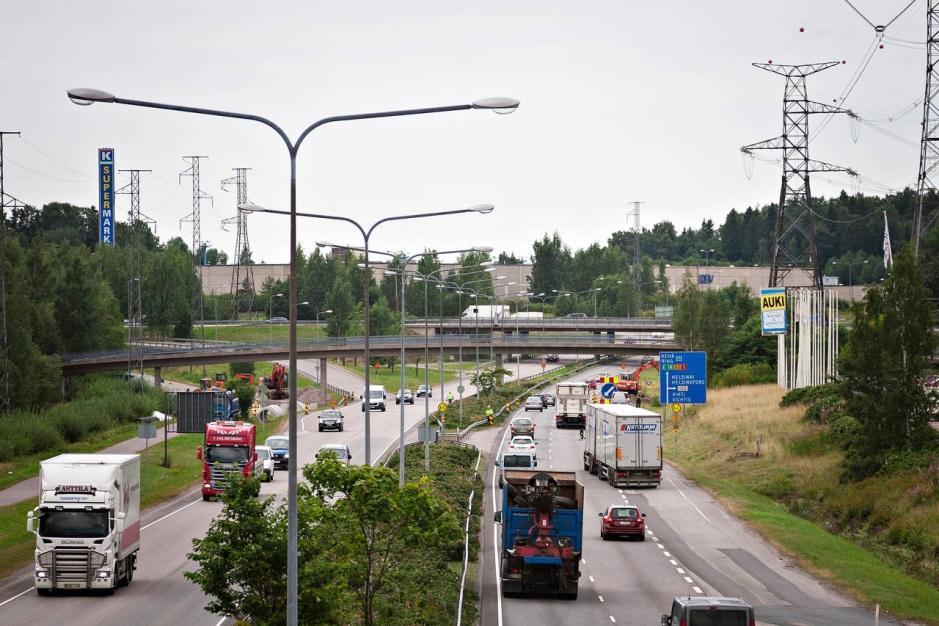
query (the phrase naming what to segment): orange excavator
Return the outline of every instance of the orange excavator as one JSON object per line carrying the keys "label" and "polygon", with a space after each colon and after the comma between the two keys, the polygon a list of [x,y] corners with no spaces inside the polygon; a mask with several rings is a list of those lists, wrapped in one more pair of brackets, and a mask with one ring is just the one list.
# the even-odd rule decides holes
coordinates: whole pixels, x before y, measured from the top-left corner
{"label": "orange excavator", "polygon": [[619,382],[615,383],[618,391],[622,391],[632,395],[638,395],[640,391],[640,378],[643,371],[653,368],[659,370],[659,361],[654,359],[643,364],[625,376],[621,376]]}
{"label": "orange excavator", "polygon": [[275,362],[273,368],[271,376],[264,380],[269,391],[268,395],[270,399],[284,399],[288,398],[288,375],[285,367],[280,363]]}

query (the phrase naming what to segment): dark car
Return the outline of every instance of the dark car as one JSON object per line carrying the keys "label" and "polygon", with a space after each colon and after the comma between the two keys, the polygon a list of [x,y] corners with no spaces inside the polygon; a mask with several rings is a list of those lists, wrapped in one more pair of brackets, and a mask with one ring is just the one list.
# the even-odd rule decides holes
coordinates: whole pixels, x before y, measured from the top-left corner
{"label": "dark car", "polygon": [[645,514],[641,513],[638,507],[630,505],[610,505],[606,511],[598,514],[602,519],[600,530],[601,539],[605,540],[609,538],[623,536],[636,537],[641,541],[645,541]]}
{"label": "dark car", "polygon": [[344,416],[339,410],[333,409],[326,409],[320,415],[318,421],[318,426],[320,433],[327,429],[332,430],[337,430],[341,432],[344,430]]}
{"label": "dark car", "polygon": [[565,316],[565,318],[570,319],[583,319],[587,318],[587,314],[582,312],[573,312],[575,313],[570,313]]}
{"label": "dark car", "polygon": [[752,626],[756,623],[754,609],[746,602],[737,598],[700,596],[696,597],[686,596],[674,597],[670,614],[661,616],[661,626],[673,626],[702,624],[706,626]]}
{"label": "dark car", "polygon": [[555,363],[560,362],[560,358],[558,354],[550,354],[546,355],[545,360],[550,363]]}
{"label": "dark car", "polygon": [[275,468],[281,468],[285,469],[288,467],[289,457],[288,450],[289,440],[287,436],[279,435],[267,437],[264,445],[271,448]]}
{"label": "dark car", "polygon": [[550,393],[542,393],[541,396],[543,407],[546,408],[549,406],[556,406],[556,398],[554,394]]}

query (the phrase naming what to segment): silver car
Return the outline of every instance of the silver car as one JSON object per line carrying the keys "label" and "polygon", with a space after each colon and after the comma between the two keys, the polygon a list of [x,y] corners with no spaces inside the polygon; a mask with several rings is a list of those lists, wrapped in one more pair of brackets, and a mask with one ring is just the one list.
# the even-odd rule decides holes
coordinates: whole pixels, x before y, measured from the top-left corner
{"label": "silver car", "polygon": [[325,453],[330,453],[336,456],[339,462],[349,466],[351,459],[351,453],[347,445],[343,444],[324,444],[319,450],[316,455],[317,460],[322,459]]}
{"label": "silver car", "polygon": [[524,409],[526,412],[530,410],[538,410],[540,413],[544,408],[544,404],[541,396],[531,396],[526,399],[524,406]]}
{"label": "silver car", "polygon": [[261,468],[262,472],[260,472],[262,482],[271,482],[274,477],[275,468],[274,465],[273,452],[270,447],[258,445],[255,449],[258,455],[258,461],[257,465]]}

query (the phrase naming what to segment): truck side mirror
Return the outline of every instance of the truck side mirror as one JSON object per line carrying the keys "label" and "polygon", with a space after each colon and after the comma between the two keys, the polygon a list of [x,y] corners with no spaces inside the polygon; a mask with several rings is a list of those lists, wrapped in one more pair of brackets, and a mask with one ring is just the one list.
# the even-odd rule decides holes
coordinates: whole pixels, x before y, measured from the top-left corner
{"label": "truck side mirror", "polygon": [[500,462],[498,459],[494,461],[494,465],[496,466],[500,466]]}
{"label": "truck side mirror", "polygon": [[35,534],[36,532],[34,528],[34,521],[36,518],[36,509],[28,513],[27,517],[26,528],[27,532],[33,533]]}
{"label": "truck side mirror", "polygon": [[641,514],[644,519],[646,516],[646,515],[647,514],[643,513]]}
{"label": "truck side mirror", "polygon": [[124,530],[125,512],[119,512],[115,515],[114,524],[114,529],[116,533],[122,533]]}
{"label": "truck side mirror", "polygon": [[598,516],[603,517],[604,515],[604,513],[599,511]]}
{"label": "truck side mirror", "polygon": [[533,461],[533,467],[537,467],[538,466],[538,462],[536,461],[537,460]]}
{"label": "truck side mirror", "polygon": [[495,511],[494,514],[494,522],[497,524],[502,524],[502,511]]}
{"label": "truck side mirror", "polygon": [[253,463],[257,463],[259,457],[257,452],[254,452],[252,457],[252,461]]}
{"label": "truck side mirror", "polygon": [[199,460],[203,460],[203,449],[201,445],[197,447],[196,458]]}

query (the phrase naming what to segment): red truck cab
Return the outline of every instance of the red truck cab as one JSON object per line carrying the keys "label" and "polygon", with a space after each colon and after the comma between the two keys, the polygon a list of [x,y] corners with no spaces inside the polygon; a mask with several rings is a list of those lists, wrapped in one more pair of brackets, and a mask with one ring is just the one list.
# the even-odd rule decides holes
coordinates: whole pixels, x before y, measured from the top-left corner
{"label": "red truck cab", "polygon": [[237,421],[216,421],[206,423],[204,445],[199,447],[197,456],[202,462],[202,494],[204,501],[223,493],[230,475],[236,471],[245,476],[253,476],[259,463],[256,451],[256,428],[254,424]]}

